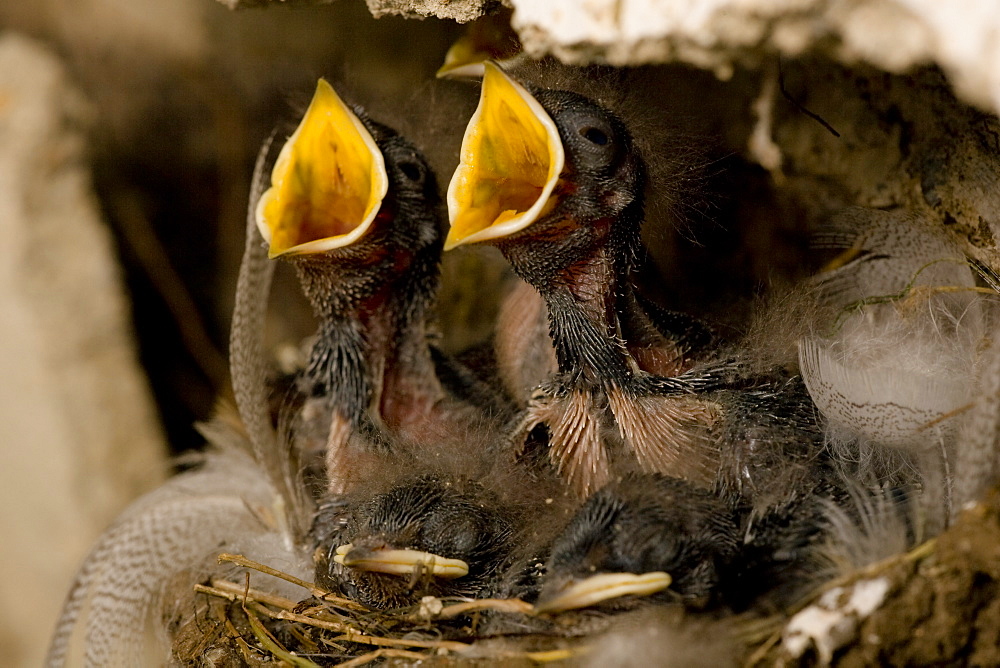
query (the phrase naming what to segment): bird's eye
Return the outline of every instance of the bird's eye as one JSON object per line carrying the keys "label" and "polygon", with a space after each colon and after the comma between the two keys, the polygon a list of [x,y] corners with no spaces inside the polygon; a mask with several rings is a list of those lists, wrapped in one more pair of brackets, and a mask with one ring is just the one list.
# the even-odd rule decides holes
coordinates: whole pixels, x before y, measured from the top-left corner
{"label": "bird's eye", "polygon": [[579,130],[580,135],[595,145],[603,146],[609,143],[609,136],[603,130],[593,127],[586,127]]}
{"label": "bird's eye", "polygon": [[419,181],[422,175],[422,171],[419,166],[415,162],[407,161],[399,163],[399,167],[403,174],[411,181]]}

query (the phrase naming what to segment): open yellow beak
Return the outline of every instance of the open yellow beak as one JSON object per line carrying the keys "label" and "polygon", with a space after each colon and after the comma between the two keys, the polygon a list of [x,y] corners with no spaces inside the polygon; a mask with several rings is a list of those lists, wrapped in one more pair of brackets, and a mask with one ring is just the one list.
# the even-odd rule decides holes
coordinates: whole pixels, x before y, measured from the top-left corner
{"label": "open yellow beak", "polygon": [[552,205],[552,194],[564,166],[564,150],[555,123],[531,94],[491,62],[487,61],[479,105],[466,130],[461,151],[461,160],[449,186],[447,198],[451,226],[445,244],[446,251],[462,244],[481,242],[508,236],[527,227]]}
{"label": "open yellow beak", "polygon": [[445,56],[444,62],[435,75],[439,78],[468,79],[477,79],[484,76],[484,62],[490,60],[505,60],[515,56],[521,51],[521,44],[510,24],[511,10],[502,10],[480,18],[468,25],[462,35],[449,49]]}
{"label": "open yellow beak", "polygon": [[427,552],[406,549],[402,550],[384,549],[370,550],[354,547],[351,543],[337,547],[334,562],[351,568],[395,575],[411,575],[419,569],[435,577],[443,579],[454,579],[467,575],[469,570],[467,563],[462,560],[447,558]]}
{"label": "open yellow beak", "polygon": [[608,600],[628,595],[644,596],[653,594],[667,588],[672,582],[671,576],[665,572],[652,572],[639,575],[628,573],[602,573],[572,584],[552,599],[540,602],[536,607],[536,612],[547,613],[583,608]]}
{"label": "open yellow beak", "polygon": [[377,213],[388,188],[388,180],[383,157],[370,133],[325,80],[320,78],[313,98],[299,126],[283,146],[272,171],[271,186],[261,196],[256,209],[256,221],[263,238],[269,243],[269,257],[274,258],[282,255],[318,253],[350,245],[366,233]]}

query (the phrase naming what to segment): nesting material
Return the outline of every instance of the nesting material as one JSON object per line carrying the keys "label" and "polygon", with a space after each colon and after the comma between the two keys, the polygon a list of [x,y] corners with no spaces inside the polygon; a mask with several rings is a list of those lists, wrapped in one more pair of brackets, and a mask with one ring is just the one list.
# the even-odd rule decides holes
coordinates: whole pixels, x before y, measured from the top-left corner
{"label": "nesting material", "polygon": [[[543,625],[533,624],[530,633],[507,633],[484,638],[479,632],[482,618],[487,615],[516,617],[536,615],[532,605],[516,599],[443,600],[428,596],[413,606],[378,612],[322,589],[313,584],[237,555],[221,554],[218,559],[249,568],[244,582],[213,579],[208,585],[195,585],[195,590],[209,601],[204,616],[191,620],[177,634],[173,650],[174,659],[185,665],[193,664],[201,654],[230,654],[254,665],[287,662],[295,666],[342,665],[349,666],[363,665],[381,658],[405,659],[412,661],[473,659],[535,664],[582,655],[587,650],[574,636],[593,632],[608,624],[573,626],[579,615],[574,612],[561,618],[546,617]],[[303,588],[306,599],[298,601],[251,587],[260,572],[279,577]]]}
{"label": "nesting material", "polygon": [[748,657],[747,665],[933,665],[937,664],[996,665],[1000,658],[1000,601],[1000,490],[993,489],[983,499],[962,512],[954,526],[933,540],[828,584],[822,591],[798,609],[779,630]]}
{"label": "nesting material", "polygon": [[955,429],[953,419],[969,401],[978,349],[986,334],[983,310],[987,307],[977,289],[971,264],[955,245],[935,231],[929,222],[909,216],[866,209],[851,209],[821,237],[825,245],[844,249],[817,278],[822,301],[836,310],[830,322],[821,323],[814,334],[800,341],[799,359],[805,381],[816,404],[844,441],[856,436],[881,445],[922,450]]}

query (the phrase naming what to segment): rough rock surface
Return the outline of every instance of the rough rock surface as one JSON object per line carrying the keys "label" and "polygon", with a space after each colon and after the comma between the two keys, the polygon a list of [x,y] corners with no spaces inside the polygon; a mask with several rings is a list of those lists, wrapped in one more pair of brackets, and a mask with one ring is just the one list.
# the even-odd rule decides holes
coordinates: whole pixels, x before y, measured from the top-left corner
{"label": "rough rock surface", "polygon": [[760,124],[770,125],[771,155],[752,145],[749,157],[771,169],[776,186],[815,216],[849,204],[878,208],[901,207],[935,218],[966,244],[968,253],[995,268],[1000,268],[996,239],[1000,239],[1000,203],[995,196],[1000,185],[1000,127],[997,117],[957,101],[939,70],[924,68],[906,76],[888,74],[869,67],[847,68],[817,57],[786,64],[782,77],[785,95],[778,91],[776,67],[761,77]]}
{"label": "rough rock surface", "polygon": [[0,231],[5,244],[4,262],[0,263],[0,442],[0,484],[5,501],[0,508],[5,547],[0,558],[0,644],[6,665],[39,665],[73,571],[97,535],[131,498],[159,482],[165,471],[164,446],[146,382],[137,365],[128,312],[109,233],[99,216],[84,155],[84,128],[91,120],[88,109],[54,56],[34,42],[9,33],[0,38]]}
{"label": "rough rock surface", "polygon": [[[500,0],[365,0],[373,16],[377,18],[388,15],[397,15],[409,18],[421,18],[434,17],[453,20],[464,23],[474,20],[497,9],[501,5]],[[272,5],[312,5],[329,4],[334,0],[217,0],[231,9],[241,9],[261,7]]]}
{"label": "rough rock surface", "polygon": [[477,0],[454,2],[450,0],[366,0],[369,8],[376,18],[386,15],[394,14],[414,18],[422,18],[434,16],[445,19],[453,19],[461,23],[469,22],[500,7],[500,0]]}
{"label": "rough rock surface", "polygon": [[759,64],[769,53],[795,57],[812,50],[843,63],[863,61],[890,72],[900,72],[915,65],[937,63],[946,71],[962,97],[979,105],[1000,109],[1000,47],[994,38],[1000,22],[995,3],[990,0],[959,0],[945,5],[934,0],[832,0],[593,0],[582,4],[572,0],[510,0],[515,10],[513,23],[528,51],[535,55],[550,53],[567,62],[606,62],[617,66],[680,61],[711,69],[724,76],[737,64]]}
{"label": "rough rock surface", "polygon": [[[528,52],[534,56],[553,55],[566,63],[628,65],[683,62],[711,70],[726,79],[737,65],[759,66],[770,54],[796,57],[812,52],[843,63],[865,62],[889,72],[901,72],[918,65],[938,64],[946,73],[961,98],[980,106],[1000,111],[1000,43],[994,38],[1000,26],[1000,15],[993,0],[956,0],[947,4],[932,0],[643,0],[505,0],[514,10],[513,25]],[[366,0],[374,17],[390,14],[421,18],[430,16],[467,22],[501,7],[498,0]],[[278,4],[280,0],[219,0],[231,8]],[[308,0],[309,4],[324,3],[330,0]]]}

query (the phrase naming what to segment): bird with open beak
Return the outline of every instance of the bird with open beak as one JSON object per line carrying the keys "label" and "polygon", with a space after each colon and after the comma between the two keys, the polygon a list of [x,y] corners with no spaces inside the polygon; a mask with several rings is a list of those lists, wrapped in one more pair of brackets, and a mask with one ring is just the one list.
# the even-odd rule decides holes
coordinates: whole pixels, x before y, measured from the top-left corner
{"label": "bird with open beak", "polygon": [[319,323],[308,366],[298,384],[306,398],[298,430],[307,434],[312,429],[325,447],[330,492],[343,492],[370,474],[380,457],[421,458],[440,456],[439,448],[482,446],[488,427],[504,410],[500,401],[468,371],[436,350],[429,342],[428,311],[435,298],[439,277],[441,205],[434,176],[421,152],[394,131],[344,103],[326,81],[322,80],[299,126],[283,146],[272,169],[270,184],[258,201],[255,220],[273,258],[286,258],[295,268]]}
{"label": "bird with open beak", "polygon": [[[309,110],[276,159],[269,189],[261,195],[255,217],[272,257],[286,257],[295,267],[319,321],[319,330],[300,387],[307,397],[294,431],[317,431],[326,449],[327,489],[312,529],[318,581],[377,609],[414,603],[423,594],[473,596],[500,566],[510,547],[511,506],[502,498],[530,486],[517,502],[538,498],[548,486],[531,471],[498,473],[494,443],[499,424],[510,422],[501,398],[460,364],[431,347],[426,317],[436,292],[441,245],[440,202],[433,175],[422,154],[400,135],[344,104],[325,80],[320,82]],[[495,495],[501,479],[511,483]]]}
{"label": "bird with open beak", "polygon": [[711,374],[693,366],[713,338],[694,319],[662,311],[641,298],[633,288],[631,275],[642,246],[640,231],[644,216],[645,164],[626,127],[614,114],[579,94],[556,90],[528,91],[493,64],[487,62],[479,106],[467,128],[458,167],[448,189],[448,206],[451,225],[444,249],[482,242],[498,247],[520,277],[533,286],[545,301],[558,370],[536,388],[514,440],[519,447],[538,424],[546,426],[550,459],[577,494],[585,496],[623,471],[659,472],[689,480],[702,487],[713,486],[719,467],[718,425],[725,419],[725,406],[700,390],[723,383],[725,364],[714,366]]}

